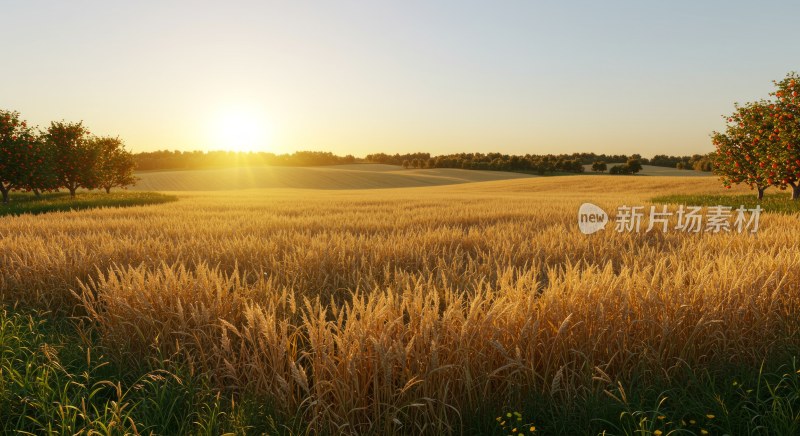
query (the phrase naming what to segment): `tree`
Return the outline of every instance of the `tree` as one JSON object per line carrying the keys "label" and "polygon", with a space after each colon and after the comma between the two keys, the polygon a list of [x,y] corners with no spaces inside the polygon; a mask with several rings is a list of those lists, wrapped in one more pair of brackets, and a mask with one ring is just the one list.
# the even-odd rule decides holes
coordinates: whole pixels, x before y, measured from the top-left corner
{"label": "tree", "polygon": [[744,183],[755,189],[759,200],[763,198],[764,191],[771,186],[778,186],[785,190],[785,183],[778,183],[777,162],[773,157],[774,150],[777,146],[775,131],[774,117],[775,106],[767,100],[736,106],[735,112],[728,117],[725,133],[712,132],[712,141],[716,149],[712,158],[716,172],[725,187],[729,189],[732,184]]}
{"label": "tree", "polygon": [[758,190],[759,199],[763,197],[763,191],[770,186],[775,186],[782,190],[792,187],[792,200],[800,200],[800,97],[800,77],[795,73],[790,73],[783,80],[774,82],[777,90],[769,94],[773,99],[739,105],[735,105],[735,112],[727,118],[725,133],[713,132],[711,137],[716,149],[712,157],[714,169],[727,189],[733,184],[745,183]]}
{"label": "tree", "polygon": [[406,159],[402,162],[402,166],[404,169],[408,169],[410,166],[410,161]]}
{"label": "tree", "polygon": [[137,179],[133,174],[135,163],[133,155],[124,148],[124,144],[119,138],[111,137],[95,137],[90,140],[91,146],[99,151],[99,157],[96,170],[97,186],[102,187],[108,194],[113,187],[124,187],[135,184]]}
{"label": "tree", "polygon": [[726,189],[730,189],[731,185],[743,183],[756,190],[759,201],[763,198],[764,191],[775,182],[769,175],[765,158],[769,151],[770,145],[765,141],[761,141],[759,135],[771,126],[770,117],[766,115],[770,105],[765,102],[758,102],[736,107],[735,113],[728,117],[728,125],[725,133],[713,132],[712,141],[717,151],[712,155],[715,170]]}
{"label": "tree", "polygon": [[692,168],[696,171],[709,172],[713,170],[713,163],[709,158],[703,157],[694,161]]}
{"label": "tree", "polygon": [[605,162],[601,161],[597,161],[592,164],[592,171],[597,172],[605,172],[607,169],[607,165]]}
{"label": "tree", "polygon": [[[631,157],[633,158],[628,159],[626,165],[630,174],[635,174],[639,172],[643,169],[642,166],[641,162],[639,158]],[[633,155],[636,156],[638,155]]]}
{"label": "tree", "polygon": [[621,164],[623,165],[616,165],[611,167],[609,171],[610,174],[615,175],[628,175],[632,174],[631,168],[626,164]]}
{"label": "tree", "polygon": [[771,148],[767,157],[767,164],[774,172],[774,181],[780,189],[784,189],[790,186],[792,190],[792,200],[800,201],[800,77],[797,73],[791,72],[783,80],[774,82],[777,90],[770,94],[775,98],[774,104],[768,114],[772,119],[773,129],[769,137]]}
{"label": "tree", "polygon": [[63,122],[52,122],[44,136],[46,143],[51,147],[54,154],[54,170],[60,186],[67,188],[73,198],[78,188],[93,189],[98,186],[98,179],[96,169],[101,150],[89,139],[90,132],[83,126],[82,122],[74,123],[68,123]]}
{"label": "tree", "polygon": [[3,203],[8,203],[10,191],[24,188],[34,164],[33,155],[36,138],[32,129],[28,127],[26,121],[21,120],[19,112],[0,111],[0,191]]}
{"label": "tree", "polygon": [[32,152],[30,155],[31,162],[30,169],[27,174],[27,178],[24,184],[24,189],[28,191],[32,191],[38,198],[42,192],[47,192],[57,190],[59,186],[58,178],[55,169],[55,158],[52,147],[41,137],[37,137],[32,143]]}

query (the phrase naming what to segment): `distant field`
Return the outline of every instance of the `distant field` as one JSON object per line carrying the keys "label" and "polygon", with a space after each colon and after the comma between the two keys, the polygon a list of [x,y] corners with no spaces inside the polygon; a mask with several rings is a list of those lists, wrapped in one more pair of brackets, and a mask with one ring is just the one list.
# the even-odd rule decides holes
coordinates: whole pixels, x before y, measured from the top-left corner
{"label": "distant field", "polygon": [[376,164],[357,164],[317,167],[250,167],[217,169],[144,172],[136,174],[141,179],[134,189],[149,191],[201,191],[276,188],[328,189],[362,189],[415,187],[448,185],[475,182],[530,178],[535,176],[518,173],[453,169],[406,169],[396,166]]}
{"label": "distant field", "polygon": [[[701,177],[713,177],[713,174],[709,172],[696,171],[692,170],[679,170],[675,168],[671,168],[648,165],[643,165],[643,168],[639,175],[657,176],[678,176]],[[591,165],[584,165],[584,168],[587,174],[593,174],[591,170]],[[614,166],[620,164],[607,164],[609,169]]]}
{"label": "distant field", "polygon": [[[398,166],[378,164],[355,164],[317,167],[286,167],[274,166],[194,170],[180,170],[141,172],[136,175],[142,180],[132,189],[143,191],[202,191],[279,188],[322,189],[356,189],[405,188],[450,185],[477,182],[529,179],[537,176],[528,174],[494,171],[485,171],[454,169],[404,169]],[[650,166],[645,166],[640,175],[659,176],[708,176],[711,174],[692,171]],[[592,174],[589,166],[586,174]]]}

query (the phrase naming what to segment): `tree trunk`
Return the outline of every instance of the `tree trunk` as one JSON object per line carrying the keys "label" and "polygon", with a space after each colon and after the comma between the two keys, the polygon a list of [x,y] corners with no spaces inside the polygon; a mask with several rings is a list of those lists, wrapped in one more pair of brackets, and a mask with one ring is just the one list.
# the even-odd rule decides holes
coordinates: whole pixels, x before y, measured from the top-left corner
{"label": "tree trunk", "polygon": [[800,200],[800,184],[798,184],[792,186],[792,195],[791,200],[796,201]]}
{"label": "tree trunk", "polygon": [[41,197],[41,192],[38,188],[34,188],[32,191],[36,197]]}
{"label": "tree trunk", "polygon": [[76,195],[76,189],[78,188],[74,187],[70,186],[71,187],[68,187],[70,194],[70,195],[73,199]]}
{"label": "tree trunk", "polygon": [[111,189],[110,185],[109,187],[105,187],[105,190],[107,194],[110,194],[111,190]]}
{"label": "tree trunk", "polygon": [[9,189],[7,189],[0,184],[0,193],[2,193],[2,202],[5,204],[9,202]]}
{"label": "tree trunk", "polygon": [[757,191],[758,191],[757,197],[759,201],[763,199],[765,188],[759,187],[757,187]]}

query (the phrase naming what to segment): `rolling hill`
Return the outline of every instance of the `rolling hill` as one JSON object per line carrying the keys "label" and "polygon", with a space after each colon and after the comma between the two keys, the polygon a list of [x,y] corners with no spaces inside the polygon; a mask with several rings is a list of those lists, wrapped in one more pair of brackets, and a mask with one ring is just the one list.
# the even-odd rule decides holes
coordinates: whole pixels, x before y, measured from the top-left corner
{"label": "rolling hill", "polygon": [[[435,169],[404,169],[398,166],[378,164],[354,164],[344,165],[309,167],[289,167],[273,166],[191,170],[149,171],[136,173],[140,180],[132,189],[142,191],[208,191],[277,188],[314,189],[337,190],[399,188],[451,185],[478,182],[528,179],[538,177],[534,175],[520,173],[439,168]],[[680,170],[645,165],[640,175],[650,176],[707,177],[710,173]],[[631,177],[591,173],[590,167],[585,174],[600,177]]]}
{"label": "rolling hill", "polygon": [[530,178],[535,176],[525,174],[493,171],[479,171],[456,169],[406,169],[396,166],[377,164],[354,164],[317,167],[285,167],[273,166],[194,170],[158,171],[136,173],[140,180],[133,189],[149,191],[206,191],[272,188],[333,189],[366,189],[416,187],[446,185],[475,182]]}

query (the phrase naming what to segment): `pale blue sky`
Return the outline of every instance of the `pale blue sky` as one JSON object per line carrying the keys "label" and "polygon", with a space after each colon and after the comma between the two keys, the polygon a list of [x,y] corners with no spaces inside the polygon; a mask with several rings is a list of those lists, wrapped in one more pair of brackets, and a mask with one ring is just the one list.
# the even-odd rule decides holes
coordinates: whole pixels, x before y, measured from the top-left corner
{"label": "pale blue sky", "polygon": [[[30,121],[43,126],[51,120],[84,120],[94,133],[120,135],[132,150],[254,148],[283,152],[313,149],[360,155],[375,151],[550,153],[589,151],[613,153],[682,154],[711,151],[709,132],[722,127],[721,115],[731,111],[733,102],[765,98],[775,80],[800,67],[800,2],[674,1],[491,2],[459,1],[206,2],[148,1],[134,2],[3,0],[0,16],[0,108],[19,110]],[[245,145],[227,140],[231,130],[244,131],[237,140],[259,142]]]}

